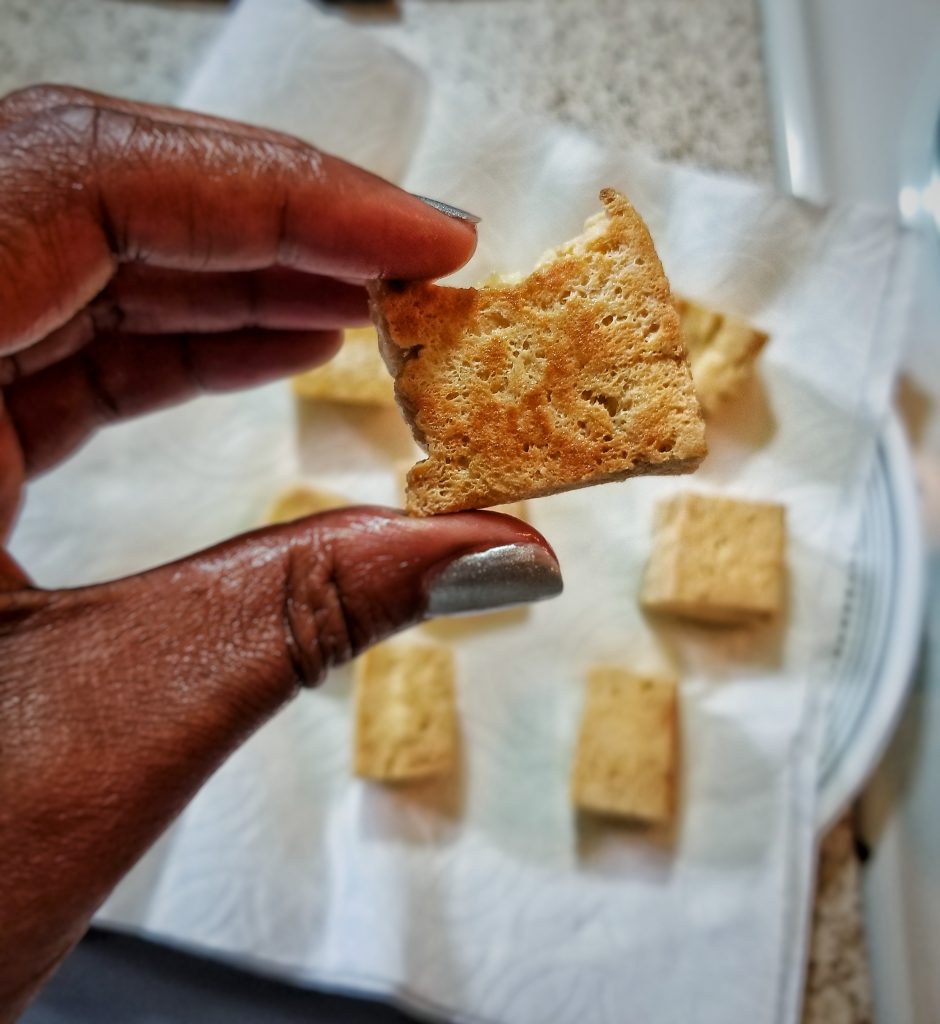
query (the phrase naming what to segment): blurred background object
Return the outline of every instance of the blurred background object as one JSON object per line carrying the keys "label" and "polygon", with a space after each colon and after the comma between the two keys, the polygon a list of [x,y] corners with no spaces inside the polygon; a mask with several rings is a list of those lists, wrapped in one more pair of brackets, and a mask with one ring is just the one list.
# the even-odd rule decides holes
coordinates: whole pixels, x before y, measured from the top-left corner
{"label": "blurred background object", "polygon": [[[759,16],[752,0],[633,0],[580,0],[402,0],[397,19],[371,19],[368,29],[413,53],[434,72],[443,68],[455,87],[471,82],[488,98],[519,112],[549,114],[594,133],[616,146],[643,141],[661,156],[771,181],[773,170],[762,66]],[[0,92],[42,80],[66,82],[152,101],[169,102],[179,97],[233,5],[205,0],[68,0],[0,0]],[[339,16],[356,17],[361,5],[329,5]]]}
{"label": "blurred background object", "polygon": [[763,25],[778,183],[795,194],[815,200],[857,200],[896,208],[899,218],[919,235],[920,286],[910,347],[903,368],[897,401],[914,449],[928,543],[928,611],[921,658],[911,699],[882,765],[861,802],[859,816],[860,842],[870,854],[863,882],[876,1020],[901,1024],[940,1019],[940,980],[931,955],[940,940],[940,827],[936,813],[940,791],[940,367],[936,358],[940,350],[940,5],[930,0],[852,0],[763,1]]}

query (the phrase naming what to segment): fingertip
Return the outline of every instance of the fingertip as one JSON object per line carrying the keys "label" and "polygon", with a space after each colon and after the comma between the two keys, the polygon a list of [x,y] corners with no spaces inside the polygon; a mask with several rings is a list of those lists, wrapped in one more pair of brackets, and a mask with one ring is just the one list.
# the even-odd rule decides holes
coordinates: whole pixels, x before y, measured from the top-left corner
{"label": "fingertip", "polygon": [[356,521],[358,531],[382,538],[382,543],[395,542],[428,554],[432,552],[435,559],[467,552],[512,545],[533,545],[542,548],[557,565],[558,558],[550,543],[538,530],[526,522],[505,513],[489,510],[474,510],[419,517],[408,515],[401,511],[379,506],[356,506],[327,513],[346,525]]}
{"label": "fingertip", "polygon": [[375,277],[408,280],[437,279],[457,270],[471,258],[477,245],[476,216],[437,200],[428,201],[366,171],[334,158],[326,158],[325,165],[336,182],[343,182],[342,200],[330,209],[334,240],[343,242],[343,251],[333,250],[329,273],[361,280]]}
{"label": "fingertip", "polygon": [[439,200],[413,193],[412,194],[417,198],[429,206],[451,218],[470,225],[474,226],[481,222],[481,217]]}
{"label": "fingertip", "polygon": [[417,520],[430,523],[449,521],[452,525],[472,536],[490,537],[503,543],[528,543],[542,546],[557,563],[557,555],[549,542],[537,529],[527,522],[507,513],[489,509],[481,509],[435,515]]}
{"label": "fingertip", "polygon": [[563,580],[558,560],[545,538],[530,525],[505,514],[485,511],[465,512],[428,517],[410,517],[389,508],[362,506],[329,511],[277,528],[282,538],[290,536],[295,544],[320,543],[329,551],[330,578],[341,592],[348,622],[356,623],[357,648],[430,616],[470,614],[549,599],[563,592]]}
{"label": "fingertip", "polygon": [[478,240],[476,225],[480,218],[450,206],[402,191],[400,198],[401,231],[412,237],[414,243],[409,248],[402,247],[383,273],[383,277],[407,280],[436,279],[456,271],[467,263],[474,254]]}

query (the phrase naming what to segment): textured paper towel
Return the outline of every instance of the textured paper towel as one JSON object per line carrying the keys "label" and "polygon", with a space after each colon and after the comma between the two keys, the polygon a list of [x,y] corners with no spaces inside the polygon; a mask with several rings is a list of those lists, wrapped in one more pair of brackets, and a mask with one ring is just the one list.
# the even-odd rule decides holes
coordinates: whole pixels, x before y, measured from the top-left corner
{"label": "textured paper towel", "polygon": [[[695,478],[638,480],[532,502],[532,521],[555,545],[566,574],[566,592],[555,602],[487,620],[437,624],[423,632],[456,650],[465,764],[457,783],[391,792],[350,779],[351,671],[343,669],[268,725],[213,778],[175,827],[106,906],[103,918],[232,955],[300,979],[384,993],[459,1019],[541,1024],[552,1021],[785,1021],[796,1016],[811,866],[817,707],[842,608],[844,576],[859,500],[895,362],[904,292],[890,220],[860,209],[817,210],[745,184],[655,163],[639,154],[611,153],[581,135],[448,97],[368,37],[314,12],[304,0],[246,1],[187,99],[193,106],[283,127],[483,216],[479,252],[460,280],[529,267],[543,250],[577,232],[603,184],[623,188],[647,220],[675,290],[749,316],[774,336],[763,360],[762,385],[708,430],[713,453]],[[64,469],[33,487],[14,549],[43,583],[84,583],[155,564],[252,526],[276,489],[306,475],[358,501],[396,502],[396,464],[414,448],[396,413],[295,407],[285,385],[203,400],[102,434]],[[656,499],[690,486],[787,504],[790,605],[786,627],[750,636],[649,623],[635,603]],[[567,775],[586,669],[597,660],[672,669],[682,674],[682,814],[671,839],[575,819],[566,801]]]}

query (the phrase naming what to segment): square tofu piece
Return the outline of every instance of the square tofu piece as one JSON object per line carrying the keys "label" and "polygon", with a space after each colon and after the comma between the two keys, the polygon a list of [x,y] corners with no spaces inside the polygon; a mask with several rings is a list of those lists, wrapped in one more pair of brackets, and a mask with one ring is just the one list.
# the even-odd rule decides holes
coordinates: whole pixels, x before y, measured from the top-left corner
{"label": "square tofu piece", "polygon": [[721,313],[687,300],[676,298],[676,305],[680,318],[682,336],[687,352],[695,390],[703,411],[707,414],[712,414],[739,394],[753,375],[757,357],[768,339],[768,335],[739,319]]}
{"label": "square tofu piece", "polygon": [[349,505],[348,500],[342,496],[303,484],[297,484],[280,493],[268,508],[263,521],[265,525],[286,523],[310,515]]}
{"label": "square tofu piece", "polygon": [[355,737],[354,770],[359,777],[388,782],[406,781],[447,774],[454,769],[457,757],[457,722],[453,654],[444,647],[390,643],[380,645],[367,652],[359,661],[355,695]]}
{"label": "square tofu piece", "polygon": [[368,285],[383,354],[396,379],[396,398],[415,439],[428,456],[409,471],[406,512],[422,516],[505,504],[639,475],[692,472],[706,455],[704,427],[669,286],[647,228],[626,197],[612,189],[601,190],[602,212],[589,220],[582,235],[553,251],[525,279],[481,288],[455,288],[424,281],[376,281]]}
{"label": "square tofu piece", "polygon": [[612,667],[595,667],[589,674],[586,700],[572,775],[572,800],[581,810],[656,823],[668,822],[674,814],[678,753],[677,685],[674,681],[638,676],[628,671]]}
{"label": "square tofu piece", "polygon": [[780,612],[783,601],[785,522],[782,505],[750,502],[686,492],[661,504],[657,509],[652,553],[643,582],[641,603],[647,610],[674,614],[711,623],[744,624],[771,618]]}
{"label": "square tofu piece", "polygon": [[346,330],[342,347],[330,361],[323,365],[293,378],[293,388],[296,395],[304,399],[312,399],[367,406],[395,406],[394,387],[379,350],[375,327]]}

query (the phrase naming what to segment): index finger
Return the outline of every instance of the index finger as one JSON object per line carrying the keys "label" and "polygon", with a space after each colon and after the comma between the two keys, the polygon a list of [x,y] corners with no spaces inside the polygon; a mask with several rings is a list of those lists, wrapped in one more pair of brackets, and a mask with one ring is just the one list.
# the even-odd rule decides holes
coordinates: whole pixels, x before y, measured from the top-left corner
{"label": "index finger", "polygon": [[118,261],[137,260],[164,267],[195,270],[247,270],[277,265],[349,279],[440,277],[465,263],[476,245],[473,223],[448,216],[370,173],[299,142],[212,126],[174,123],[131,112],[81,104],[54,108],[7,126],[0,135],[0,307],[7,311],[0,332],[0,350],[12,351],[49,333],[87,303],[107,283]]}

